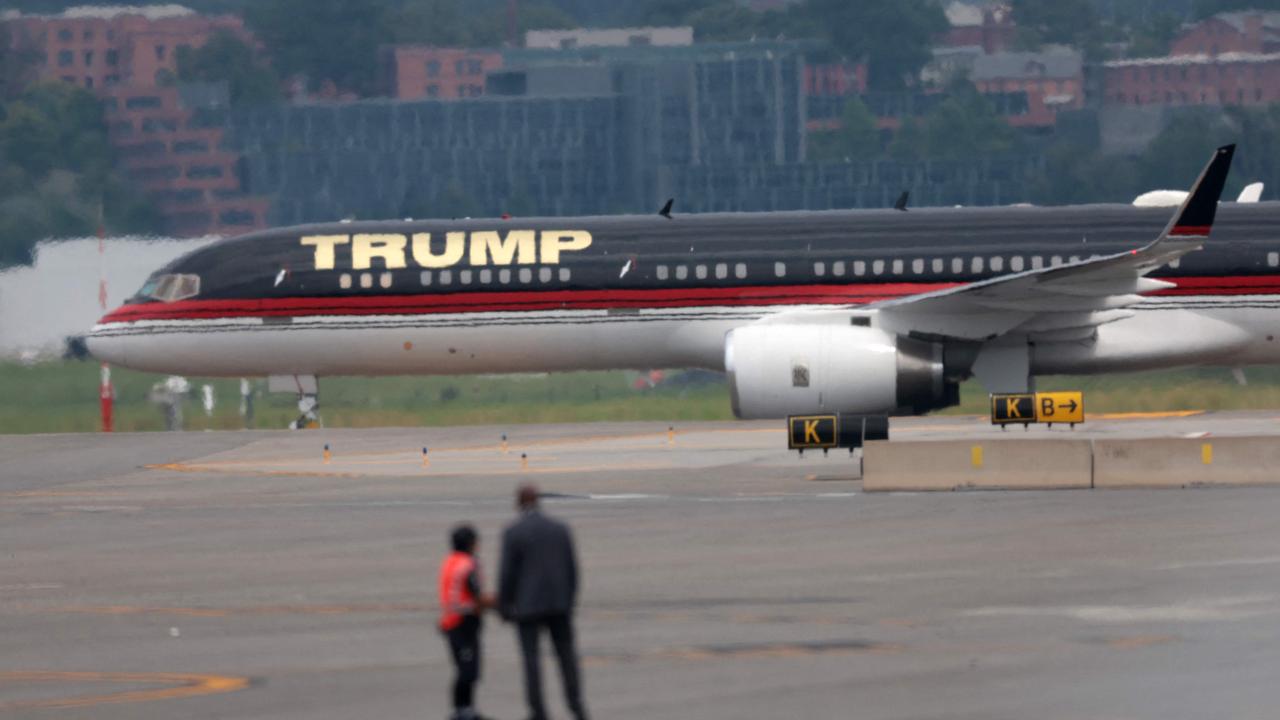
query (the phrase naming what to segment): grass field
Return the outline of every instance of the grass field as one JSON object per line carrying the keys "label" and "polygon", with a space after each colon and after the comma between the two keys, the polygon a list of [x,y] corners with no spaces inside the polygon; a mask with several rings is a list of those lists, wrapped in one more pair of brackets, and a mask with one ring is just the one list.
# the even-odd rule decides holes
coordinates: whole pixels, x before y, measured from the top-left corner
{"label": "grass field", "polygon": [[[321,381],[322,418],[330,427],[413,426],[652,420],[676,422],[732,419],[727,389],[723,382],[681,385],[675,382],[641,392],[631,386],[637,375],[626,371],[512,376],[326,378]],[[1280,368],[1249,369],[1249,386],[1239,386],[1227,370],[1190,370],[1095,377],[1042,377],[1040,390],[1084,390],[1087,412],[1128,412],[1280,408]],[[86,432],[98,430],[98,365],[88,362],[49,362],[29,366],[0,362],[0,433]],[[122,432],[163,430],[163,414],[147,400],[149,388],[163,377],[118,369],[112,374],[116,390],[116,429]],[[207,417],[195,396],[185,405],[186,429],[240,429],[238,380],[189,379],[193,387],[212,383],[218,401],[213,415]],[[295,397],[263,394],[265,383],[256,381],[255,427],[284,428],[297,414]],[[971,381],[962,387],[962,404],[944,414],[986,414],[987,396],[980,386]]]}

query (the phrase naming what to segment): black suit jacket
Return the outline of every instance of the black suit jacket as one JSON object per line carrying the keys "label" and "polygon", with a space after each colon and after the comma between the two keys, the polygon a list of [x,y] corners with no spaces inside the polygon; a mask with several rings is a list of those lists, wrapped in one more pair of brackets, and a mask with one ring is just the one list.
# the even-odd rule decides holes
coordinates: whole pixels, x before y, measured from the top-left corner
{"label": "black suit jacket", "polygon": [[505,530],[503,537],[499,592],[499,608],[505,618],[520,621],[569,614],[575,605],[578,585],[578,574],[572,535],[567,525],[533,510],[525,514]]}

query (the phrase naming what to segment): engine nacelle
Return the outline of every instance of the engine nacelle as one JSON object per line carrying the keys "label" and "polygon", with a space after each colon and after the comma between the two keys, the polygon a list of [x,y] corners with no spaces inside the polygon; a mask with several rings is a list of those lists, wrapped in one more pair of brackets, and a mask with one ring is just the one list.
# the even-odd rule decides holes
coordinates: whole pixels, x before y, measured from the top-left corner
{"label": "engine nacelle", "polygon": [[942,345],[894,335],[877,328],[820,324],[758,324],[735,329],[727,335],[725,360],[735,415],[744,419],[779,418],[794,414],[839,413],[870,415],[917,414],[958,403],[958,386],[945,378]]}

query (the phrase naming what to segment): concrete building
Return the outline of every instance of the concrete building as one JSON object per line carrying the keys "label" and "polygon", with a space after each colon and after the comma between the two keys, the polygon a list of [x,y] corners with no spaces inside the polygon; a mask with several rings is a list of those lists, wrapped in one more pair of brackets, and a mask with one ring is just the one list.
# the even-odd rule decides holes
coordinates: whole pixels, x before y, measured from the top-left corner
{"label": "concrete building", "polygon": [[1041,52],[1007,52],[979,55],[974,58],[971,79],[980,92],[987,94],[1025,92],[1027,99],[1027,113],[1008,117],[1010,124],[1016,127],[1049,127],[1055,124],[1057,111],[1078,109],[1084,106],[1084,86],[1083,57],[1077,50],[1063,47],[1050,47]]}
{"label": "concrete building", "polygon": [[590,29],[584,28],[561,30],[532,30],[526,32],[525,47],[530,49],[559,50],[593,47],[655,46],[662,47],[693,45],[694,40],[693,28],[688,26],[671,27],[649,27]]}
{"label": "concrete building", "polygon": [[1250,54],[1270,54],[1280,52],[1280,12],[1268,12],[1252,10],[1218,14],[1192,26],[1172,42],[1169,54],[1177,56],[1191,55]]}
{"label": "concrete building", "polygon": [[452,100],[483,95],[486,76],[502,67],[502,54],[496,50],[418,46],[395,46],[383,49],[383,68],[386,78],[384,83],[391,97],[402,100],[433,99]]}
{"label": "concrete building", "polygon": [[1109,105],[1154,105],[1177,106],[1212,105],[1261,105],[1280,102],[1280,53],[1227,52],[1216,55],[1190,55],[1110,61],[1103,65],[1103,102]]}

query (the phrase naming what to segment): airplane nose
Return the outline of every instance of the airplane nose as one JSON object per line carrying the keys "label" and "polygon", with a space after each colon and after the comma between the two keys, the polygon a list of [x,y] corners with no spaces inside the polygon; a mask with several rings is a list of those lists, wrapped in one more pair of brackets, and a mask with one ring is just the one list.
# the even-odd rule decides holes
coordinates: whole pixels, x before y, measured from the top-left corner
{"label": "airplane nose", "polygon": [[125,345],[124,339],[120,337],[104,336],[101,331],[95,329],[89,333],[85,340],[89,353],[97,360],[111,364],[124,365],[126,361]]}

